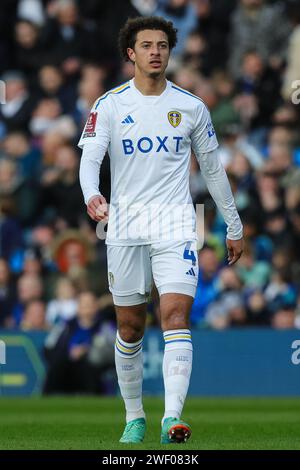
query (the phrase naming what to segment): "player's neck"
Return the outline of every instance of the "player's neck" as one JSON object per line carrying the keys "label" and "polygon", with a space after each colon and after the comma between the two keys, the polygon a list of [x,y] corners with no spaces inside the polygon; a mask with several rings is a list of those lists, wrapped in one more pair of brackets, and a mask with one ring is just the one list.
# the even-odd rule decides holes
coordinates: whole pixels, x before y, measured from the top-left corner
{"label": "player's neck", "polygon": [[141,76],[137,73],[134,78],[134,84],[137,89],[145,96],[154,95],[158,96],[163,93],[166,87],[166,79],[164,75],[160,77],[153,78],[149,77]]}

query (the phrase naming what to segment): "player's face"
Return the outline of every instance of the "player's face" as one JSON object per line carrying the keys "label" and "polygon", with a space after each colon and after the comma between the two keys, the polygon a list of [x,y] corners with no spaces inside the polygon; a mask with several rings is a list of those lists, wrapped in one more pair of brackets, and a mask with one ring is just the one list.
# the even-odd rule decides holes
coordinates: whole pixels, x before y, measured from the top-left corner
{"label": "player's face", "polygon": [[127,52],[129,57],[135,64],[135,65],[140,71],[148,76],[155,77],[162,75],[167,67],[170,53],[169,47],[168,38],[165,32],[158,30],[144,30],[137,33],[136,41],[134,49],[128,48]]}

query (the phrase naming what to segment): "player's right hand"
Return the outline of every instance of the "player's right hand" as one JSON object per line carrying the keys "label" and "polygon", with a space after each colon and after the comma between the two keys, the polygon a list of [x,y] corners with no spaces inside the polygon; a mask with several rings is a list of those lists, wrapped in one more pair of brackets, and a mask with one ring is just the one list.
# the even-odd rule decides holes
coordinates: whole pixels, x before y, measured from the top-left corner
{"label": "player's right hand", "polygon": [[236,263],[241,256],[243,252],[243,247],[244,243],[242,238],[238,240],[232,240],[227,238],[226,241],[227,248],[228,252],[228,262],[229,266],[231,266]]}
{"label": "player's right hand", "polygon": [[106,222],[108,221],[108,207],[107,202],[104,196],[100,195],[97,195],[90,198],[87,205],[87,212],[90,217],[95,221],[97,222],[101,221]]}

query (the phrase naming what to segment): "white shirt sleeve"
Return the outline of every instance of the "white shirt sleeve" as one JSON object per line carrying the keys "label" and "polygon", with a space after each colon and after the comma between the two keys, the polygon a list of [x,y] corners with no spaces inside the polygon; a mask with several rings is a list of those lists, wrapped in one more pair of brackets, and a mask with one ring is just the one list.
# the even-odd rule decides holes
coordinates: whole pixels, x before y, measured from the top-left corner
{"label": "white shirt sleeve", "polygon": [[233,240],[238,240],[242,238],[243,234],[243,227],[238,213],[235,204],[229,181],[227,175],[219,157],[219,152],[215,150],[207,153],[203,153],[195,152],[195,154],[200,166],[201,172],[206,182],[207,187],[219,210],[222,215],[227,226],[227,238]]}
{"label": "white shirt sleeve", "polygon": [[110,106],[108,101],[109,97],[98,98],[94,104],[92,108],[86,123],[80,139],[78,145],[81,149],[87,143],[97,143],[108,147],[110,140],[110,134],[111,136],[110,127]]}
{"label": "white shirt sleeve", "polygon": [[105,145],[101,145],[96,143],[89,143],[84,145],[80,163],[79,176],[81,188],[84,196],[84,200],[87,205],[89,200],[93,196],[101,194],[99,190],[99,183],[100,171],[101,165],[107,149],[106,149]]}
{"label": "white shirt sleeve", "polygon": [[218,147],[218,143],[215,131],[212,122],[209,110],[207,108],[204,103],[200,101],[196,109],[195,122],[195,127],[191,135],[191,144],[195,154],[201,154],[210,152],[214,150]]}
{"label": "white shirt sleeve", "polygon": [[78,144],[79,147],[83,149],[80,163],[79,178],[84,197],[85,203],[88,204],[89,199],[93,196],[101,194],[99,190],[99,184],[100,170],[102,162],[110,142],[110,110],[108,102],[104,94],[104,97],[99,99],[94,103]]}

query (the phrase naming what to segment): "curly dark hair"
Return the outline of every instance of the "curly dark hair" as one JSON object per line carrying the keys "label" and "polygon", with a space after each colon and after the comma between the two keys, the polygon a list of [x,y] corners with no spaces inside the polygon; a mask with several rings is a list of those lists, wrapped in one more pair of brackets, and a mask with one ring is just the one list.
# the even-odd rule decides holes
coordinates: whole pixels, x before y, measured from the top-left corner
{"label": "curly dark hair", "polygon": [[168,37],[169,46],[170,50],[174,48],[177,42],[177,29],[173,25],[172,21],[168,21],[161,17],[153,16],[148,17],[141,17],[129,18],[121,30],[120,30],[118,43],[121,57],[128,61],[129,59],[127,52],[127,48],[134,48],[136,40],[137,33],[146,29],[153,30],[157,30],[164,31]]}

